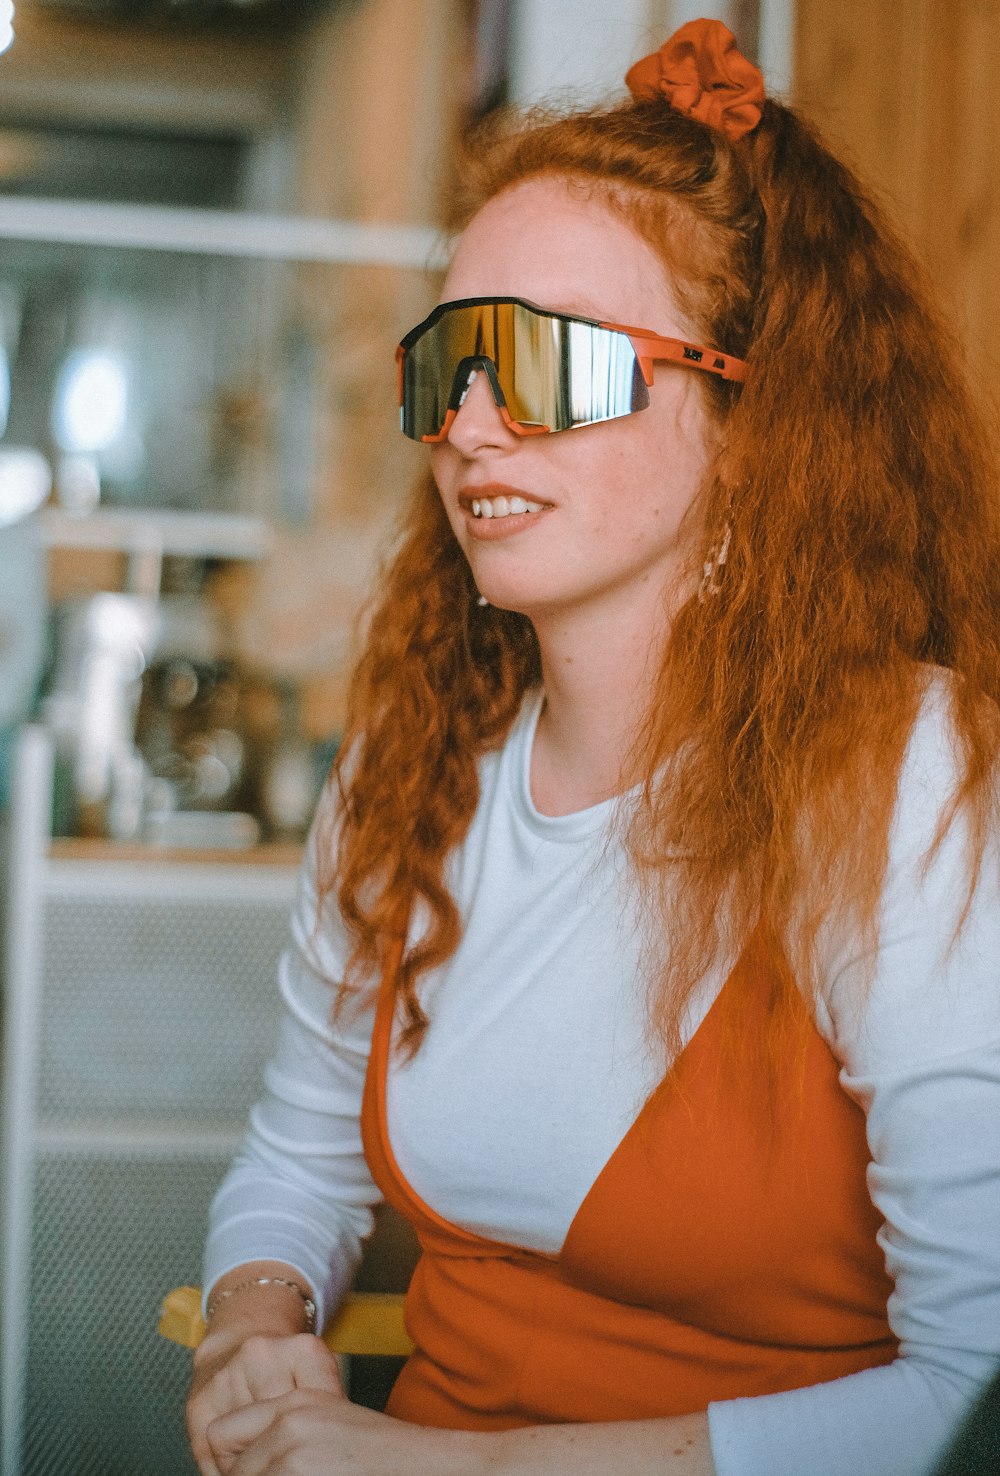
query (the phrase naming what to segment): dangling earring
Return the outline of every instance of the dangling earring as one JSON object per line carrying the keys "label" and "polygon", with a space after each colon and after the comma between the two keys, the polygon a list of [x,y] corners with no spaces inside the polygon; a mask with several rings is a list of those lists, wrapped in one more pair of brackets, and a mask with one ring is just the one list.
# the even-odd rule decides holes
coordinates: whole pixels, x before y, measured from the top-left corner
{"label": "dangling earring", "polygon": [[698,601],[703,604],[707,599],[720,593],[722,582],[722,572],[727,559],[731,536],[731,525],[727,522],[724,526],[720,541],[710,550],[708,559],[703,566],[703,573],[698,590]]}

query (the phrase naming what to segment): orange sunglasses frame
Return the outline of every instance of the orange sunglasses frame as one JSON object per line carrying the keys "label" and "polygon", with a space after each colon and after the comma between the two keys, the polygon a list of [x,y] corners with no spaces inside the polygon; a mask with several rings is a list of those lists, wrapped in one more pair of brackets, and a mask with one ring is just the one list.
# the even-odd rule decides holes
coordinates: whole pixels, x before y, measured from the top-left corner
{"label": "orange sunglasses frame", "polygon": [[[733,382],[745,382],[748,370],[746,362],[727,353],[637,327],[582,317],[543,308],[524,299],[506,298],[461,299],[440,304],[424,322],[428,325],[447,310],[487,306],[491,303],[520,305],[535,313],[565,321],[578,322],[625,335],[633,346],[646,386],[653,386],[655,362],[668,362],[709,373]],[[491,380],[491,391],[503,420],[514,433],[520,435],[551,434],[549,426],[522,423],[514,420],[503,403],[498,402]],[[457,409],[449,408],[439,433],[421,436],[422,443],[435,444],[445,440],[458,413]],[[401,341],[395,352],[398,375],[398,404],[403,405],[403,364],[407,350]],[[580,425],[599,424],[604,422],[580,422]],[[484,360],[492,362],[488,355],[480,355]]]}

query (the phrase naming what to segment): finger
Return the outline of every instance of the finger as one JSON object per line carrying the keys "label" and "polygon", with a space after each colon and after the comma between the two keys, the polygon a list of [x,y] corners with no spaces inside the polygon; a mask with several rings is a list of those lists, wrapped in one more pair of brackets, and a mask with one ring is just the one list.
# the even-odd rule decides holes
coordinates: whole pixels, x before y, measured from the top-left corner
{"label": "finger", "polygon": [[310,1335],[292,1338],[250,1337],[230,1359],[209,1379],[189,1402],[189,1429],[196,1458],[203,1455],[205,1448],[204,1431],[213,1420],[248,1405],[277,1398],[300,1389],[312,1389],[334,1397],[345,1397],[336,1361],[321,1340]]}
{"label": "finger", "polygon": [[[300,1365],[304,1368],[311,1366],[310,1350],[303,1348],[303,1340],[297,1337],[277,1340],[264,1336],[251,1336],[242,1345],[233,1366],[245,1391],[246,1397],[238,1401],[240,1405],[276,1398],[296,1388],[296,1368]],[[318,1343],[317,1339],[309,1337],[307,1343]]]}
{"label": "finger", "polygon": [[320,1339],[313,1335],[304,1334],[277,1340],[267,1337],[249,1337],[230,1366],[237,1376],[241,1391],[246,1396],[233,1401],[227,1408],[279,1397],[298,1388],[310,1388],[328,1392],[343,1392],[335,1359]]}
{"label": "finger", "polygon": [[320,1339],[314,1336],[308,1336],[295,1362],[293,1370],[295,1387],[299,1389],[310,1389],[346,1399],[338,1365],[334,1356]]}
{"label": "finger", "polygon": [[192,1451],[200,1476],[223,1476],[218,1467],[206,1443],[200,1443],[196,1450],[193,1439],[191,1443]]}
{"label": "finger", "polygon": [[[207,1433],[210,1426],[216,1419],[253,1403],[254,1397],[243,1361],[238,1355],[219,1368],[189,1401],[186,1414],[190,1445],[202,1476],[223,1476],[211,1448]],[[293,1386],[289,1375],[273,1392],[277,1394],[288,1390]],[[265,1376],[259,1369],[256,1382],[266,1382]]]}
{"label": "finger", "polygon": [[266,1403],[297,1391],[311,1390],[336,1399],[346,1399],[336,1360],[319,1338],[311,1335],[278,1338],[251,1336],[226,1360],[210,1374],[188,1403],[187,1418],[191,1445],[202,1476],[225,1476],[226,1468],[211,1447],[206,1431],[215,1421],[248,1406]]}
{"label": "finger", "polygon": [[185,1412],[185,1420],[189,1442],[200,1476],[222,1476],[212,1454],[207,1437],[207,1427],[216,1412],[204,1410],[202,1401],[189,1402]]}
{"label": "finger", "polygon": [[279,1400],[260,1401],[223,1415],[213,1421],[208,1427],[207,1436],[212,1454],[223,1476],[231,1470],[237,1457],[263,1435],[275,1421],[280,1408],[286,1405],[287,1396]]}
{"label": "finger", "polygon": [[[266,1405],[266,1400],[256,1401],[248,1383],[244,1368],[229,1366],[219,1372],[213,1382],[203,1393],[197,1407],[192,1409],[189,1419],[189,1430],[192,1450],[202,1476],[225,1476],[226,1465],[213,1445],[210,1433],[216,1422],[239,1411],[251,1407],[257,1402]],[[291,1380],[287,1378],[278,1392],[288,1392]]]}

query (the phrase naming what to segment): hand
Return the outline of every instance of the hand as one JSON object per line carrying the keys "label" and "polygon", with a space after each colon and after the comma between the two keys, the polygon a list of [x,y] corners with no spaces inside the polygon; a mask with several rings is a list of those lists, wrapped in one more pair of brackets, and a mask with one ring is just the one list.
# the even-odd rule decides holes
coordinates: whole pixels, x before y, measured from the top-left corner
{"label": "hand", "polygon": [[321,1391],[328,1397],[344,1398],[336,1360],[319,1338],[310,1334],[289,1332],[267,1335],[238,1326],[209,1332],[198,1349],[186,1414],[188,1432],[192,1450],[202,1476],[218,1476],[227,1468],[218,1466],[208,1429],[220,1418],[296,1391]]}
{"label": "hand", "polygon": [[247,1405],[212,1422],[207,1437],[221,1476],[450,1476],[468,1476],[478,1468],[470,1457],[475,1436],[412,1425],[349,1403],[342,1391],[301,1388],[280,1397]]}

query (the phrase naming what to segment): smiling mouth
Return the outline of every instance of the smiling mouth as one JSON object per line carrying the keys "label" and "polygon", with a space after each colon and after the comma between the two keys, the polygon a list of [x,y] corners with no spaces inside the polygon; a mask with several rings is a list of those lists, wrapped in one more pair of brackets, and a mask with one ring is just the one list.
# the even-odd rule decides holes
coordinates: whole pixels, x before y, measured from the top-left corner
{"label": "smiling mouth", "polygon": [[471,509],[474,519],[488,519],[501,518],[543,511],[547,505],[518,495],[511,496],[497,495],[498,496],[475,498],[471,500]]}

